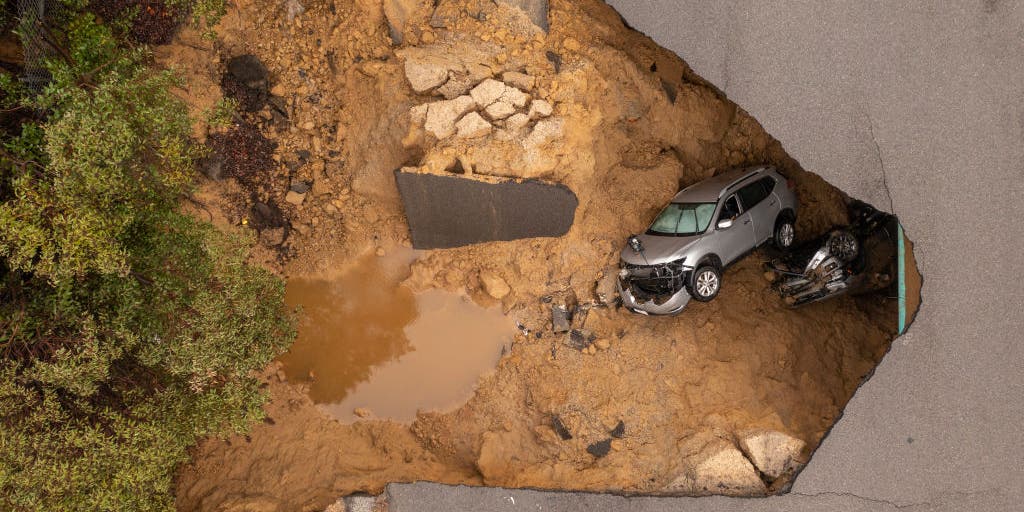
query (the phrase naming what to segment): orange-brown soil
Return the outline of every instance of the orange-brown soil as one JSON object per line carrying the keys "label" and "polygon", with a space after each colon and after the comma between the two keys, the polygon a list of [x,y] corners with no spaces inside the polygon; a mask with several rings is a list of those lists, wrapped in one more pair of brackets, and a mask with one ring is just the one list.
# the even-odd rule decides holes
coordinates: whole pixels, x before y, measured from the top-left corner
{"label": "orange-brown soil", "polygon": [[[455,483],[647,493],[763,493],[781,490],[818,444],[858,386],[885,353],[895,333],[895,303],[879,297],[843,297],[791,311],[767,288],[758,251],[726,270],[720,295],[710,303],[692,302],[680,316],[652,319],[596,303],[595,288],[615,267],[625,236],[642,229],[679,188],[730,166],[770,162],[795,181],[801,204],[797,235],[807,239],[846,219],[843,193],[799,167],[753,118],[695,75],[680,58],[623,25],[616,12],[598,0],[551,0],[549,34],[532,27],[516,10],[495,2],[441,1],[431,27],[432,8],[414,12],[404,29],[403,45],[393,46],[379,0],[307,1],[304,12],[288,22],[285,2],[238,0],[220,25],[216,42],[204,41],[188,30],[156,52],[159,62],[181,70],[188,83],[182,93],[198,117],[217,102],[226,59],[253,53],[269,68],[272,95],[283,99],[288,120],[276,119],[270,107],[249,115],[277,145],[273,167],[258,186],[247,188],[232,179],[205,182],[197,197],[217,222],[250,230],[252,202],[274,202],[288,220],[287,237],[261,235],[252,258],[286,276],[318,277],[377,247],[409,245],[408,231],[392,172],[403,165],[424,172],[445,172],[457,159],[480,175],[539,179],[566,184],[580,198],[575,223],[564,237],[486,243],[462,248],[428,251],[412,264],[408,288],[463,290],[482,306],[499,306],[527,329],[466,404],[448,413],[421,413],[411,425],[372,419],[344,425],[323,413],[307,397],[303,384],[285,382],[276,366],[265,371],[269,387],[268,420],[248,436],[204,441],[178,476],[178,506],[182,510],[317,510],[354,491],[379,492],[387,482],[421,480]],[[473,83],[514,70],[533,79],[525,94],[552,105],[552,113],[515,129],[508,121],[496,122],[488,136],[439,138],[423,128],[422,105],[445,98],[412,91],[404,67],[409,62],[440,62]],[[804,442],[782,476],[744,481],[750,463],[729,459],[749,433],[771,431]],[[567,346],[564,334],[551,333],[549,297],[557,302],[569,295],[594,306],[576,325],[594,332],[602,349],[584,352]],[[512,291],[499,301],[482,289],[481,274],[500,277]],[[299,205],[286,201],[289,184],[297,180],[313,183]],[[586,448],[609,439],[607,455],[596,457]],[[205,140],[209,127],[198,121],[195,136]],[[621,437],[609,436],[621,420]]]}

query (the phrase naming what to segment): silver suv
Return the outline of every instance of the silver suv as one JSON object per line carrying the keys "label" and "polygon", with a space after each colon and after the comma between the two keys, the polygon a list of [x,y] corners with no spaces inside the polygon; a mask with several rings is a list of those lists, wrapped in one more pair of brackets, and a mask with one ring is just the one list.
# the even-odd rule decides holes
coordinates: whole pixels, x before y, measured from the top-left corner
{"label": "silver suv", "polygon": [[771,165],[732,169],[690,186],[679,192],[657,217],[644,234],[631,236],[621,255],[618,290],[625,307],[637,313],[661,315],[675,314],[682,310],[691,297],[700,301],[710,301],[719,293],[722,269],[771,239],[776,247],[784,250],[790,248],[794,242],[797,200],[791,183]]}

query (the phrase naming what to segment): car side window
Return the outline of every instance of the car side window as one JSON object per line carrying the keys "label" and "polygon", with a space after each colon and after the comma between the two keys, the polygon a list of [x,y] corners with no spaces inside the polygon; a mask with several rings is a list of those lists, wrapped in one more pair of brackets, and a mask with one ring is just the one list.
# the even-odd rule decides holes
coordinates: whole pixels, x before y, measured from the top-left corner
{"label": "car side window", "polygon": [[749,210],[755,206],[767,197],[767,193],[762,180],[758,180],[743,187],[737,192],[743,205]]}
{"label": "car side window", "polygon": [[765,195],[766,197],[772,193],[777,183],[773,177],[769,176],[770,177],[763,178],[760,182],[765,190]]}
{"label": "car side window", "polygon": [[718,220],[731,219],[736,217],[741,212],[735,194],[729,197],[724,203]]}

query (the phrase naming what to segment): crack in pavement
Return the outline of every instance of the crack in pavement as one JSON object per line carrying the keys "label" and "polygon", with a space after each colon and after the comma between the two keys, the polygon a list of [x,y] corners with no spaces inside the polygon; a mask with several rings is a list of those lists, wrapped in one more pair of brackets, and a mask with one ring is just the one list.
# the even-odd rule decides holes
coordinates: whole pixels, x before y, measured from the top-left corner
{"label": "crack in pavement", "polygon": [[[877,504],[882,504],[897,510],[912,509],[919,507],[928,507],[930,510],[940,506],[948,506],[953,505],[957,498],[968,499],[976,496],[993,494],[1002,496],[1002,488],[998,487],[976,491],[969,491],[946,493],[941,494],[938,501],[930,501],[899,503],[879,498],[874,498],[863,496],[849,492],[828,491],[817,493],[810,493],[790,492],[789,495],[806,498],[825,497],[830,497],[853,498],[860,501]],[[953,499],[943,499],[945,498],[955,498]]]}
{"label": "crack in pavement", "polygon": [[873,125],[873,121],[870,115],[867,111],[864,111],[864,115],[868,122],[868,129],[870,138],[875,150],[876,159],[877,159],[882,177],[882,184],[890,205],[890,213],[899,217],[896,213],[894,206],[894,203],[891,191],[888,181],[887,174],[884,162],[882,158],[880,147],[875,135]]}

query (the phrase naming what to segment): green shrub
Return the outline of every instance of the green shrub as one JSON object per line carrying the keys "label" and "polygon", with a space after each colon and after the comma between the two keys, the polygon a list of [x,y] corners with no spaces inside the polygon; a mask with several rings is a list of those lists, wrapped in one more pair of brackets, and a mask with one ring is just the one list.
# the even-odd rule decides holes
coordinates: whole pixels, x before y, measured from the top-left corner
{"label": "green shrub", "polygon": [[39,113],[22,121],[19,132],[5,134],[0,147],[0,510],[172,510],[176,467],[188,460],[188,448],[205,436],[245,432],[261,416],[264,397],[254,375],[287,347],[293,337],[292,323],[283,306],[283,283],[267,272],[245,263],[250,240],[238,234],[226,234],[179,212],[178,204],[190,190],[194,159],[198,156],[189,139],[190,125],[185,106],[168,92],[177,80],[172,74],[149,70],[144,51],[119,48],[111,32],[88,14],[74,15],[63,31],[68,56],[49,63],[53,81],[40,95],[30,95],[8,77],[0,81],[5,104]]}

